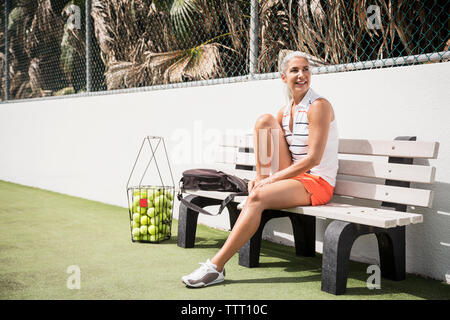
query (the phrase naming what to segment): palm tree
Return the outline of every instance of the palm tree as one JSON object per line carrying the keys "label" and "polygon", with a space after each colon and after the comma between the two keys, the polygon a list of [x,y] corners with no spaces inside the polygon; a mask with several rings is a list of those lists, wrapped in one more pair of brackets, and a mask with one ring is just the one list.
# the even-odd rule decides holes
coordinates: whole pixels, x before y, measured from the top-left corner
{"label": "palm tree", "polygon": [[[446,25],[447,17],[446,10],[439,5],[439,1],[429,0],[425,1],[361,0],[348,1],[340,0],[262,0],[260,8],[260,32],[261,46],[258,69],[260,73],[277,71],[277,57],[281,50],[289,49],[302,51],[315,57],[323,64],[340,64],[440,51],[444,49],[444,44],[448,36]],[[380,8],[380,16],[381,20],[380,29],[371,28],[367,22],[368,18],[368,9],[371,4]]]}
{"label": "palm tree", "polygon": [[[13,0],[12,5],[12,10],[9,15],[8,25],[10,61],[10,77],[11,81],[10,92],[10,98],[25,98],[72,93],[84,90],[86,85],[85,74],[85,60],[86,52],[85,47],[84,0],[39,0],[35,1],[21,0]],[[73,28],[67,23],[69,13],[68,8],[72,5],[78,6],[81,17],[81,29]],[[105,69],[101,66],[94,68],[96,76],[100,81],[104,80],[103,73]],[[94,61],[98,60],[94,51]],[[94,50],[96,43],[94,38]]]}
{"label": "palm tree", "polygon": [[66,85],[64,77],[61,71],[57,66],[59,61],[60,51],[60,45],[59,45],[63,23],[59,15],[55,13],[51,1],[47,0],[35,1],[17,0],[13,2],[13,10],[10,12],[8,24],[8,31],[10,35],[9,48],[11,55],[10,65],[11,73],[11,96],[14,98],[23,98],[41,96],[51,94],[51,92]]}
{"label": "palm tree", "polygon": [[[125,88],[236,76],[248,74],[250,7],[250,0],[93,0],[91,13],[95,34],[92,40],[92,70],[93,90]],[[277,62],[288,50],[298,50],[309,54],[316,65],[347,63],[444,50],[448,36],[446,7],[434,0],[417,1],[371,0],[259,0],[260,13],[258,72],[262,73],[278,71]],[[0,68],[4,66],[3,31],[1,24],[7,23],[9,36],[10,70],[10,98],[22,98],[85,91],[86,48],[85,43],[85,0],[12,0],[12,9],[7,22],[0,16]],[[369,29],[367,22],[369,4],[380,7],[382,22],[380,29]],[[71,28],[67,23],[70,5],[79,6],[82,20],[81,29]],[[4,89],[4,76],[0,76],[0,82]],[[4,10],[3,0],[0,4],[0,10]]]}
{"label": "palm tree", "polygon": [[94,0],[92,8],[96,36],[102,50],[102,57],[106,67],[106,80],[108,89],[144,86],[195,80],[202,80],[241,74],[245,74],[246,70],[241,67],[246,65],[248,34],[248,18],[249,6],[247,1],[191,0],[148,1],[102,0]]}

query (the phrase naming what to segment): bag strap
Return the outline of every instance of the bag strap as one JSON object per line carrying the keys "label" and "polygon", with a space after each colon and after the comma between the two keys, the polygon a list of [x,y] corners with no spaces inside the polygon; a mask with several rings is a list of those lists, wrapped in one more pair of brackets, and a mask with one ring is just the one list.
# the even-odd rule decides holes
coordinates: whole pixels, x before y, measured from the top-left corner
{"label": "bag strap", "polygon": [[236,196],[247,196],[249,192],[243,192],[233,193],[227,196],[222,202],[220,206],[219,210],[217,214],[214,214],[190,202],[183,198],[181,192],[179,192],[177,196],[178,200],[188,207],[190,209],[198,212],[204,214],[214,216],[220,215],[223,210],[229,203],[233,201]]}

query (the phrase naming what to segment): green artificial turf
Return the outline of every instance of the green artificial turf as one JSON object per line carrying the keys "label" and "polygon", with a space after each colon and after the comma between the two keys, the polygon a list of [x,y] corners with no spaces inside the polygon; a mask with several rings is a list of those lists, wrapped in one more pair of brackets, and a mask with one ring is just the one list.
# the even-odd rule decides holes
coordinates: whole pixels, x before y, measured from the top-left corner
{"label": "green artificial turf", "polygon": [[[212,257],[225,240],[228,232],[198,225],[196,248],[184,249],[177,246],[177,221],[173,220],[172,239],[159,244],[131,243],[128,210],[123,208],[11,183],[0,181],[0,299],[186,299],[243,299],[247,300],[268,299],[282,300],[303,299],[450,299],[450,286],[442,282],[408,274],[406,280],[398,282],[381,279],[381,290],[370,290],[366,288],[367,264],[350,262],[347,295],[335,296],[321,291],[321,254],[313,258],[296,257],[293,248],[263,241],[259,268],[239,267],[237,253],[226,266],[227,277],[225,283],[201,289],[188,289],[180,281],[181,276],[189,273],[198,267],[198,263]],[[81,289],[68,289],[67,282],[71,274],[67,273],[68,267],[73,265],[78,266],[81,272]]]}

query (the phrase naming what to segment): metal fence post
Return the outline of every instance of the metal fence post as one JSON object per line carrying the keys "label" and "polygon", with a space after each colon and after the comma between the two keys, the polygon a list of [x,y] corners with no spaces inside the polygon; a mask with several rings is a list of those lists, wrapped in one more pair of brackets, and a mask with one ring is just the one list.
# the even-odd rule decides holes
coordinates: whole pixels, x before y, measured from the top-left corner
{"label": "metal fence post", "polygon": [[85,35],[86,39],[85,38],[86,44],[86,92],[91,92],[91,58],[91,19],[90,15],[91,9],[91,0],[86,0],[85,3],[85,15],[86,31]]}
{"label": "metal fence post", "polygon": [[251,0],[251,9],[250,32],[250,55],[249,68],[250,76],[253,77],[257,72],[258,47],[258,31],[259,9],[259,0]]}
{"label": "metal fence post", "polygon": [[11,5],[10,0],[5,0],[5,10],[4,23],[5,25],[4,29],[5,47],[5,66],[3,72],[4,70],[5,82],[5,101],[10,99],[9,98],[10,85],[9,72],[9,50],[8,46],[9,42],[8,31],[8,19],[11,7]]}

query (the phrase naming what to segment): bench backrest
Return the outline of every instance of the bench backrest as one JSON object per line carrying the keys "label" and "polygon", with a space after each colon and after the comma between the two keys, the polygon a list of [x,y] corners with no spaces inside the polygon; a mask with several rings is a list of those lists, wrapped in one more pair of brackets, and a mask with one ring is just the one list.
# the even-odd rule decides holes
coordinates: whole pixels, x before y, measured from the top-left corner
{"label": "bench backrest", "polygon": [[[409,182],[428,184],[433,183],[435,178],[435,167],[412,164],[412,159],[436,159],[439,147],[439,142],[408,141],[394,140],[390,141],[380,140],[346,139],[339,139],[339,166],[337,180],[334,194],[339,196],[372,200],[413,206],[432,207],[433,191],[424,189],[409,188]],[[242,137],[226,136],[222,139],[217,155],[217,162],[227,165],[227,171],[243,178],[252,179],[256,176],[255,159],[252,135],[246,135]],[[381,158],[381,161],[374,161],[374,158]],[[391,159],[390,163],[385,159]]]}

